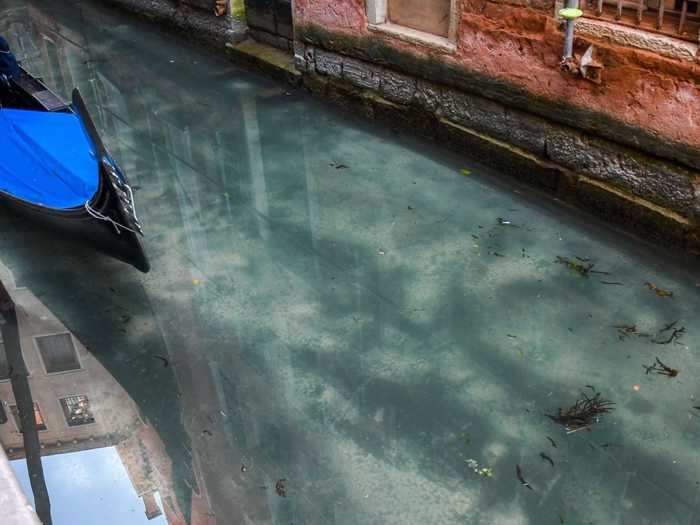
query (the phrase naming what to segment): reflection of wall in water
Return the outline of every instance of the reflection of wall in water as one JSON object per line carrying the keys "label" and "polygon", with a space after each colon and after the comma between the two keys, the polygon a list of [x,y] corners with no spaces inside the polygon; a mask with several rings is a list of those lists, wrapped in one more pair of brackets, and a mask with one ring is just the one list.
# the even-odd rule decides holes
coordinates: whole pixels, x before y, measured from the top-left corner
{"label": "reflection of wall in water", "polygon": [[[150,519],[163,513],[156,503],[155,493],[160,493],[170,525],[184,523],[177,501],[172,494],[172,467],[162,442],[152,427],[141,420],[137,406],[127,393],[103,366],[28,289],[9,287],[16,302],[22,352],[30,375],[29,381],[35,405],[43,456],[111,446],[115,446],[137,495],[143,499],[146,514]],[[4,359],[0,358],[0,402],[7,418],[0,418],[0,441],[10,460],[24,458],[23,441],[14,409],[15,402]],[[8,285],[12,282],[3,270],[0,275]]]}

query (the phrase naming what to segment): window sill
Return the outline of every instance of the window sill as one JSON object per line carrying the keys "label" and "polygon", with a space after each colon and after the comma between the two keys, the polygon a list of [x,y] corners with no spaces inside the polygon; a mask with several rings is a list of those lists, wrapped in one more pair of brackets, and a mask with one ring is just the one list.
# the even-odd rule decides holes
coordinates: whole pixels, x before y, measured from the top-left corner
{"label": "window sill", "polygon": [[691,42],[658,33],[647,31],[584,16],[576,21],[575,31],[576,35],[610,41],[617,44],[649,51],[671,58],[688,62],[695,62],[699,57],[698,52],[699,46]]}
{"label": "window sill", "polygon": [[368,30],[396,38],[400,40],[448,53],[454,53],[457,48],[456,44],[450,39],[388,22],[380,24],[368,24]]}

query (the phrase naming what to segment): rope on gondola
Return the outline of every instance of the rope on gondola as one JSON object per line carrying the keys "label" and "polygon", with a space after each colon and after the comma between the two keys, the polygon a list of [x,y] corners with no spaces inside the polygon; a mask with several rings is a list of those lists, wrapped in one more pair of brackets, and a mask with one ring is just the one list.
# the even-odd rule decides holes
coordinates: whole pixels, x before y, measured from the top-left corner
{"label": "rope on gondola", "polygon": [[[116,221],[110,217],[103,214],[91,207],[88,200],[85,202],[85,208],[89,215],[96,219],[110,222],[115,228],[117,234],[121,234],[120,227],[135,234],[141,233]],[[130,185],[121,181],[121,185],[128,191],[129,197],[129,201],[131,208],[131,214],[133,215],[133,219],[136,225],[140,225],[137,215],[136,216],[135,202],[132,189]],[[112,166],[109,167],[113,170]]]}
{"label": "rope on gondola", "polygon": [[86,201],[85,208],[89,215],[98,220],[106,221],[111,223],[115,228],[117,234],[121,234],[120,228],[131,232],[138,235],[138,232],[131,228],[119,223],[110,217],[105,215],[94,209],[90,206],[89,201]]}

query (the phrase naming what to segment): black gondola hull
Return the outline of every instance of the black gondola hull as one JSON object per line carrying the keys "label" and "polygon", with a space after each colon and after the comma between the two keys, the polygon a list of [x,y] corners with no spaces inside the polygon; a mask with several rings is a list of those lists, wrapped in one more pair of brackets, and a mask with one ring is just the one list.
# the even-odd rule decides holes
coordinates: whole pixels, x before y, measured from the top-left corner
{"label": "black gondola hull", "polygon": [[0,192],[0,202],[24,217],[71,239],[90,245],[99,251],[131,265],[144,273],[150,271],[150,264],[140,241],[141,227],[136,216],[133,195],[127,179],[105,147],[77,89],[73,91],[72,105],[68,106],[56,97],[48,102],[55,105],[47,110],[47,99],[33,96],[32,86],[44,86],[36,79],[23,70],[22,82],[15,85],[12,98],[17,102],[17,107],[41,111],[73,112],[78,116],[95,149],[95,155],[98,160],[98,191],[85,206],[69,209],[59,209],[49,208],[20,199],[8,193]]}
{"label": "black gondola hull", "polygon": [[[117,226],[107,221],[96,219],[84,208],[69,210],[56,210],[35,205],[0,192],[0,202],[15,213],[50,231],[60,234],[73,242],[89,245],[98,251],[128,264],[145,273],[150,270],[150,263],[144,251],[137,233]],[[91,205],[91,209],[105,216],[114,216],[119,214],[115,201],[119,199],[108,187],[104,193],[100,192]],[[100,168],[100,186],[108,186],[108,181]]]}

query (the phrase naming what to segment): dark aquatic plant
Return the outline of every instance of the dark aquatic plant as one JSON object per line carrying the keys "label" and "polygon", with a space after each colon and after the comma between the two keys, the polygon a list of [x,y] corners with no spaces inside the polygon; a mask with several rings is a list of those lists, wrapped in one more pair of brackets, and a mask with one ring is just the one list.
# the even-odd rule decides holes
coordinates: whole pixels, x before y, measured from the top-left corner
{"label": "dark aquatic plant", "polygon": [[[673,342],[676,344],[681,344],[680,340],[686,332],[686,328],[683,326],[679,328],[675,328],[679,321],[677,320],[667,325],[659,331],[658,335],[651,341],[654,343],[663,345],[672,343]],[[662,339],[664,333],[667,333],[670,332],[672,333],[664,339]]]}
{"label": "dark aquatic plant", "polygon": [[646,374],[655,373],[659,375],[665,375],[671,378],[678,376],[679,370],[668,366],[661,362],[657,356],[656,358],[656,362],[650,366],[642,365],[646,370]]}
{"label": "dark aquatic plant", "polygon": [[556,261],[559,264],[561,264],[574,271],[580,275],[586,277],[590,274],[594,267],[594,263],[587,264],[583,264],[568,258],[567,257],[557,256]]}
{"label": "dark aquatic plant", "polygon": [[[589,277],[589,274],[595,274],[610,275],[609,272],[594,270],[595,263],[590,263],[588,259],[576,257],[576,260],[561,256],[557,256],[555,262],[564,266],[584,277]],[[620,283],[607,283],[610,284],[622,284]]]}
{"label": "dark aquatic plant", "polygon": [[594,424],[599,422],[601,416],[614,410],[615,403],[602,398],[600,393],[593,388],[589,386],[593,393],[592,397],[583,391],[580,398],[574,404],[566,410],[559,408],[557,414],[544,414],[549,418],[556,423],[563,425],[569,434],[581,430],[588,429]]}

